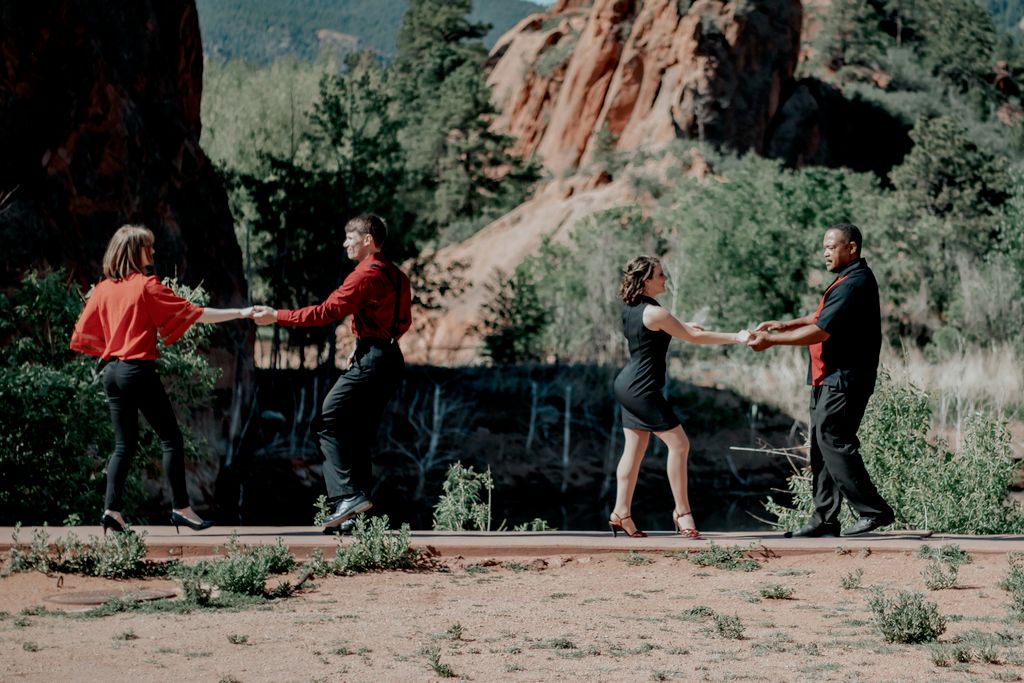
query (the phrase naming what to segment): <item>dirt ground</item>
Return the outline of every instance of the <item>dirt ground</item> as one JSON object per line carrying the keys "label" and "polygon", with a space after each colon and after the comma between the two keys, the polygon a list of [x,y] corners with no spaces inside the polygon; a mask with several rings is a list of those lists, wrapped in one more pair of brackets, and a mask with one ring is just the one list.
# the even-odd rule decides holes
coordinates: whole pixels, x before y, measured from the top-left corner
{"label": "dirt ground", "polygon": [[[322,579],[300,595],[237,611],[220,610],[185,614],[123,613],[96,618],[31,613],[36,606],[62,609],[44,599],[55,594],[114,587],[176,588],[176,582],[163,580],[117,582],[73,576],[18,574],[0,580],[0,679],[7,681],[419,681],[450,677],[476,681],[612,681],[671,680],[844,681],[1021,680],[1024,676],[1024,624],[1008,618],[1009,594],[997,586],[1007,572],[1006,554],[976,554],[960,571],[957,589],[928,591],[921,574],[928,562],[908,553],[831,552],[763,559],[761,570],[748,572],[703,567],[664,553],[583,555],[494,561],[446,560],[446,571],[378,573]],[[940,640],[950,657],[945,666],[935,665],[935,646],[886,644],[871,622],[867,589],[877,584],[888,591],[915,589],[937,603],[949,625]],[[744,629],[740,639],[717,636],[712,618],[695,614],[697,606],[739,618]],[[770,583],[793,589],[791,599],[764,599],[758,594]],[[862,569],[862,589],[842,589],[841,578]]]}

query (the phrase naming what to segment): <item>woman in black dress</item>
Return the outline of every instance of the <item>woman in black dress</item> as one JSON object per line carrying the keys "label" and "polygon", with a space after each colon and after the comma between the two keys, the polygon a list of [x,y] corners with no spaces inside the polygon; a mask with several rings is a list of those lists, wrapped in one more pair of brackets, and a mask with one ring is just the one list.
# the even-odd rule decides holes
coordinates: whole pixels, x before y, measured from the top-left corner
{"label": "woman in black dress", "polygon": [[627,263],[619,294],[624,303],[623,326],[631,358],[616,378],[614,388],[616,397],[622,405],[622,421],[625,438],[624,452],[617,469],[617,490],[615,506],[608,524],[616,536],[620,530],[632,537],[646,536],[631,520],[631,504],[640,466],[652,432],[668,447],[668,476],[674,500],[673,526],[684,538],[699,538],[689,506],[687,490],[687,461],[689,442],[677,418],[662,393],[666,378],[666,355],[670,340],[675,337],[697,344],[741,344],[743,333],[728,333],[705,331],[697,325],[682,323],[658,304],[654,297],[664,292],[667,279],[657,258],[642,255]]}

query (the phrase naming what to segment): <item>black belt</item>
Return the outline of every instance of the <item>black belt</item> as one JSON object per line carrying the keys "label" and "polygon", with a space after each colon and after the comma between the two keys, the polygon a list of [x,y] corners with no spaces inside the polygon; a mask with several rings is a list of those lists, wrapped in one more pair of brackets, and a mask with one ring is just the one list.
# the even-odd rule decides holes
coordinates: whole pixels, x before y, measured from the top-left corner
{"label": "black belt", "polygon": [[391,338],[371,338],[361,337],[356,339],[356,347],[359,348],[375,347],[380,348],[390,348],[397,345],[396,340]]}

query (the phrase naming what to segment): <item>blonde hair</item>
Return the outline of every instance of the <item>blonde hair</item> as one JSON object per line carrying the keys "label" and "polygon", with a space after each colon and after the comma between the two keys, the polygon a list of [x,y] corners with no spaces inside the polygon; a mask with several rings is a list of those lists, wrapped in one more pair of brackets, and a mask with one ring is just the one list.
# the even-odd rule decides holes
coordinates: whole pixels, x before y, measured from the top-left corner
{"label": "blonde hair", "polygon": [[658,258],[650,256],[640,256],[631,260],[626,266],[619,289],[619,295],[623,302],[630,305],[634,304],[643,294],[646,281],[654,275],[654,268],[661,263]]}
{"label": "blonde hair", "polygon": [[134,272],[143,273],[142,258],[144,249],[152,249],[154,244],[154,234],[145,226],[128,224],[123,226],[116,231],[108,244],[103,260],[103,273],[106,278],[117,281],[124,279]]}

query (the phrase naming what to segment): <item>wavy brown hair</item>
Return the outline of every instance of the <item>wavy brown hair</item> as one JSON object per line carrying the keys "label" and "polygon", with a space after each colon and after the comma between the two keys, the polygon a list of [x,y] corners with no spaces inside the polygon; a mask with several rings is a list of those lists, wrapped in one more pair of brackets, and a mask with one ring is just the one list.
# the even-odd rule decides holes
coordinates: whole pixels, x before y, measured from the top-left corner
{"label": "wavy brown hair", "polygon": [[105,277],[112,280],[122,280],[132,273],[136,272],[143,273],[142,258],[144,249],[152,249],[154,244],[154,234],[145,226],[128,224],[123,226],[116,231],[108,244],[103,260],[103,272]]}
{"label": "wavy brown hair", "polygon": [[619,295],[623,302],[630,305],[634,304],[643,293],[645,284],[654,274],[655,267],[660,265],[660,259],[650,256],[640,256],[633,259],[626,265],[619,290]]}

